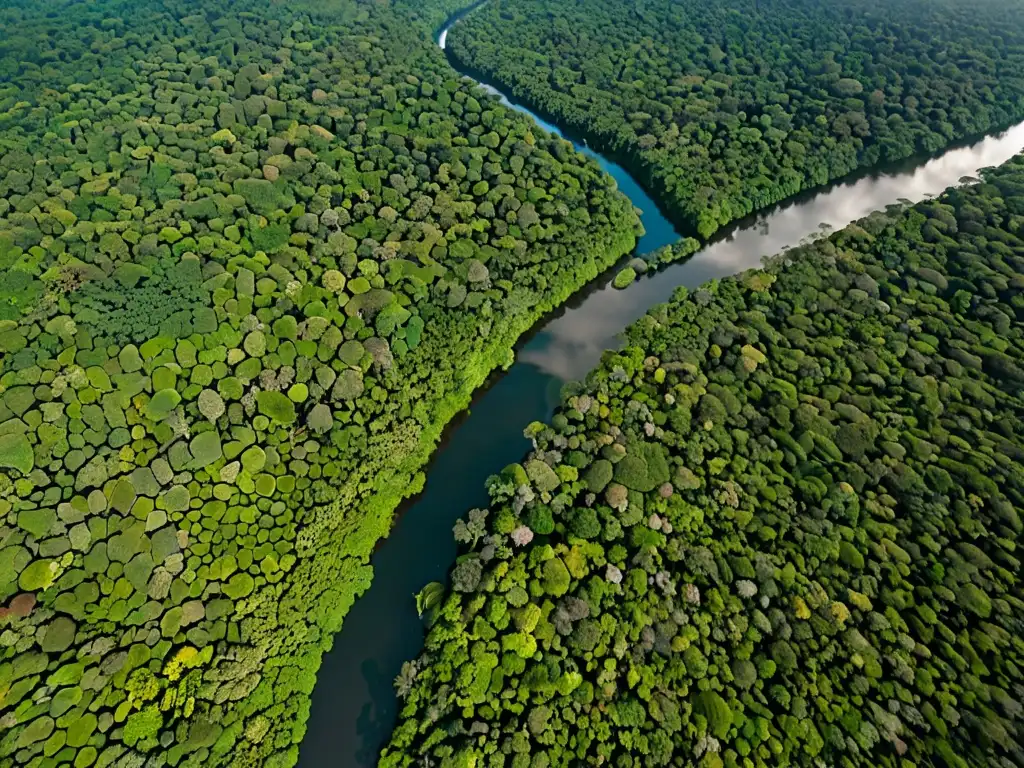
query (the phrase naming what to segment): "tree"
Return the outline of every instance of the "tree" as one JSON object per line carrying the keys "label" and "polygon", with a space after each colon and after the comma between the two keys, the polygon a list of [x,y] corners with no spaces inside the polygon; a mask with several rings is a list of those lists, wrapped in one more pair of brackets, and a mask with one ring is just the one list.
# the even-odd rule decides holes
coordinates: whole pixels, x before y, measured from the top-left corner
{"label": "tree", "polygon": [[460,592],[472,592],[476,590],[480,582],[482,575],[482,566],[478,558],[472,557],[460,561],[453,570],[451,577],[453,589]]}
{"label": "tree", "polygon": [[694,700],[693,707],[695,712],[702,715],[707,719],[708,731],[718,739],[724,739],[733,725],[733,714],[728,704],[717,692],[709,690],[698,694]]}

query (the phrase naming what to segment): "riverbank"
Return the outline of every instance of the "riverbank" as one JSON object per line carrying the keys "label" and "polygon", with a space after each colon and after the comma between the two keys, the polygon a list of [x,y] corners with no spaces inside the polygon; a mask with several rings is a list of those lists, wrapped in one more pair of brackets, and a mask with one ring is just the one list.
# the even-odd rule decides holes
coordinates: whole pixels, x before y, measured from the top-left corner
{"label": "riverbank", "polygon": [[[401,519],[372,557],[375,577],[368,591],[352,608],[332,650],[324,658],[314,693],[308,729],[300,754],[302,765],[315,766],[327,762],[344,767],[372,765],[394,722],[396,702],[391,684],[404,661],[416,655],[422,643],[422,626],[416,614],[413,596],[427,581],[443,580],[456,555],[450,527],[467,509],[486,503],[484,483],[489,474],[522,457],[530,445],[521,436],[525,425],[550,418],[564,382],[582,378],[597,363],[603,350],[616,345],[619,332],[653,305],[668,299],[679,284],[691,287],[758,265],[762,259],[821,231],[824,223],[834,230],[903,198],[918,199],[935,194],[981,168],[1001,163],[1024,147],[1024,125],[912,166],[865,174],[776,206],[722,232],[688,261],[644,276],[622,292],[611,289],[612,269],[571,299],[517,345],[517,362],[475,395],[468,416],[456,417],[428,468],[424,492],[403,507]],[[673,227],[645,198],[633,203],[645,211],[644,224],[652,219],[658,226],[648,227],[646,251],[661,246]],[[620,190],[630,178],[625,169],[605,158],[597,158],[619,180]]]}
{"label": "riverbank", "polygon": [[[433,46],[428,25],[401,9],[357,2],[276,4],[211,2],[200,17],[162,4],[97,2],[52,15],[44,2],[5,9],[5,17],[48,58],[46,88],[28,67],[11,64],[0,124],[0,484],[6,527],[0,550],[0,615],[7,640],[0,652],[1,762],[202,766],[294,764],[320,662],[351,605],[372,580],[371,553],[391,527],[396,506],[418,490],[443,429],[495,370],[509,365],[518,338],[635,247],[638,219],[629,201],[599,167],[510,110],[498,123],[482,116],[483,93],[455,74]],[[161,73],[169,55],[189,74],[125,78],[123,72]]]}
{"label": "riverbank", "polygon": [[[928,122],[914,123],[913,140],[901,135],[901,142],[888,135],[883,145],[869,139],[893,115],[912,123],[913,112],[901,104],[885,102],[886,114],[871,114],[872,132],[857,134],[858,138],[842,152],[828,150],[829,161],[811,173],[796,174],[793,168],[774,154],[768,171],[762,166],[767,157],[734,158],[734,170],[749,165],[772,178],[773,184],[747,199],[741,197],[722,201],[728,210],[730,201],[736,214],[719,214],[714,226],[697,221],[697,211],[688,210],[687,196],[680,193],[677,176],[685,174],[686,168],[675,166],[674,151],[668,145],[647,149],[637,146],[642,137],[610,119],[620,105],[608,113],[592,114],[590,102],[550,83],[555,77],[557,54],[547,50],[540,52],[525,44],[523,56],[509,60],[496,54],[504,39],[482,33],[469,41],[456,35],[445,48],[450,62],[462,73],[501,91],[506,99],[518,106],[526,106],[534,117],[558,126],[568,138],[591,147],[628,170],[683,235],[707,238],[717,230],[749,214],[828,184],[878,167],[931,156],[948,149],[966,145],[1007,128],[1024,117],[1024,100],[1004,94],[997,110],[986,101],[977,103],[977,113],[986,117],[962,129]],[[510,32],[521,32],[520,26],[538,25],[540,37],[565,38],[565,26],[583,22],[575,5],[563,12],[538,0],[504,9],[500,20],[475,18],[473,23],[518,25]],[[592,99],[614,99],[614,94],[605,93],[607,73],[594,73],[588,61],[577,60],[563,47],[557,48],[571,59],[563,64],[573,71],[585,70],[583,90]],[[724,122],[737,122],[730,130],[751,129],[759,136],[773,121],[761,124],[760,103],[746,103],[734,116],[722,115]],[[613,33],[606,40],[598,29],[577,30],[582,43],[617,45],[622,43]],[[447,30],[473,13],[476,17],[491,12],[482,1],[453,16]],[[669,109],[652,93],[643,93],[646,109],[633,105],[643,113]],[[725,173],[719,168],[713,179],[704,179],[702,191],[714,197]],[[735,141],[734,133],[715,139],[722,144],[713,152],[718,156],[729,153],[727,146]],[[640,34],[646,33],[640,11],[625,23]],[[848,144],[841,131],[824,133],[833,144]],[[690,94],[699,101],[709,96],[699,89]],[[682,146],[689,146],[696,139],[691,135]],[[816,155],[814,148],[804,148],[801,152]],[[671,132],[671,122],[658,128]],[[559,25],[560,33],[554,33],[552,25]],[[702,62],[715,74],[715,66]],[[701,168],[695,167],[688,170],[695,175]],[[701,131],[712,129],[701,122]],[[987,117],[993,111],[999,115],[991,119]],[[698,119],[686,118],[686,125]],[[830,111],[829,121],[837,116]]]}
{"label": "riverbank", "polygon": [[565,393],[554,418],[530,425],[531,450],[489,484],[490,502],[469,513],[454,533],[461,543],[449,590],[433,599],[424,651],[404,664],[396,687],[404,709],[378,766],[486,765],[526,759],[547,765],[670,766],[685,754],[705,768],[745,765],[766,768],[819,764],[871,768],[905,760],[916,765],[1007,765],[1020,763],[1023,710],[1009,705],[1024,651],[1015,636],[1024,608],[1017,596],[1023,570],[1016,553],[1024,479],[1024,327],[1015,308],[1024,279],[1023,154],[983,174],[984,182],[955,187],[941,197],[877,213],[755,269],[677,293],[626,330],[626,344]]}

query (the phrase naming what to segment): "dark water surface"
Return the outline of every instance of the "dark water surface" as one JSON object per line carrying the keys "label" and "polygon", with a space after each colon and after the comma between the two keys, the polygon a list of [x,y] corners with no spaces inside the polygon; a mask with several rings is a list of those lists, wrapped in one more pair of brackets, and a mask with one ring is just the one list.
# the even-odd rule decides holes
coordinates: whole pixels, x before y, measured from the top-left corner
{"label": "dark water surface", "polygon": [[[1024,148],[1024,122],[1002,133],[929,159],[919,158],[794,198],[735,224],[686,262],[643,277],[622,292],[609,287],[613,271],[586,288],[518,345],[516,363],[506,372],[495,376],[474,400],[470,412],[452,424],[429,467],[424,492],[406,504],[392,532],[373,556],[374,577],[371,588],[355,603],[320,670],[299,763],[302,768],[354,768],[375,765],[380,749],[394,725],[398,708],[391,683],[404,661],[416,657],[422,648],[423,628],[416,614],[414,595],[427,582],[444,580],[456,554],[451,525],[470,508],[486,504],[485,479],[509,463],[520,460],[530,447],[521,432],[532,421],[551,417],[563,382],[581,378],[598,363],[602,352],[619,344],[617,334],[654,304],[667,300],[678,285],[691,287],[759,265],[761,260],[824,230],[835,229],[901,200],[919,200],[939,193],[982,168],[1001,164]],[[642,212],[646,231],[637,250],[646,253],[679,238],[659,208],[622,167],[577,144],[577,149],[596,159]],[[482,85],[505,103],[530,115],[545,129],[562,136],[560,131],[488,84]],[[441,31],[437,42],[444,49],[449,28],[462,16],[458,16]]]}

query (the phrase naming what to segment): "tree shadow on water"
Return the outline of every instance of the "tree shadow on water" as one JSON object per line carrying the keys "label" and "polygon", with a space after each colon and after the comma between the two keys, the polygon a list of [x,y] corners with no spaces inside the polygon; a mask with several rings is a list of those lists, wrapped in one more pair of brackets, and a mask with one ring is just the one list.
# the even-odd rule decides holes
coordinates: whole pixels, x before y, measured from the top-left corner
{"label": "tree shadow on water", "polygon": [[360,667],[370,695],[370,702],[362,707],[356,723],[357,745],[354,764],[361,767],[370,768],[376,764],[381,749],[394,724],[396,705],[392,679],[381,669],[377,659],[367,659]]}

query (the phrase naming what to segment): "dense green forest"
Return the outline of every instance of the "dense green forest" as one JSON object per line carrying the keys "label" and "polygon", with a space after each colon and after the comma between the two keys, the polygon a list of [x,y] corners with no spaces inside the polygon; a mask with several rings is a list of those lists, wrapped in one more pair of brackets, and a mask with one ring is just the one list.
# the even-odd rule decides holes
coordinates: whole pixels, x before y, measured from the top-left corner
{"label": "dense green forest", "polygon": [[[0,7],[0,739],[0,767],[292,766],[321,657],[372,574],[368,561],[401,499],[423,487],[422,470],[444,427],[535,322],[635,246],[636,211],[598,166],[457,74],[430,36],[463,1],[267,0],[9,0]],[[932,748],[973,761],[972,748],[1018,762],[1014,560],[1020,340],[1019,172],[1003,171],[988,183],[896,219],[876,218],[787,266],[683,297],[631,330],[633,346],[580,391],[552,427],[532,426],[538,453],[493,483],[494,513],[476,512],[456,533],[472,546],[456,568],[456,595],[423,594],[434,622],[428,659],[406,667],[407,720],[394,738],[412,746],[399,764],[422,752],[471,766],[477,752],[532,751],[536,765],[576,759],[551,749],[561,721],[592,761],[620,744],[646,765],[675,741],[697,744],[700,715],[673,729],[694,708],[715,723],[699,759],[807,753],[867,755],[883,736],[916,760]],[[641,163],[666,203],[703,234],[743,212],[855,168],[1008,123],[1024,108],[1019,24],[994,5],[962,10],[910,0],[857,15],[842,5],[714,9],[654,47],[588,0],[616,41],[604,56],[616,93],[598,127],[539,93],[527,95]],[[489,30],[526,35],[532,26],[495,1],[454,37],[458,54],[487,68]],[[706,598],[666,608],[675,577],[651,564],[685,559],[687,584]],[[619,280],[694,251],[692,238],[626,268]],[[738,685],[737,661],[778,665],[776,681]],[[730,589],[771,571],[759,584],[763,622]],[[705,675],[685,688],[692,647],[708,657]],[[632,11],[664,34],[675,28],[645,4]],[[598,43],[573,39],[582,72]],[[509,613],[493,607],[487,589],[508,592]],[[808,320],[772,330],[796,306]],[[675,73],[669,49],[694,63]],[[537,16],[562,35],[568,21]]]}
{"label": "dense green forest", "polygon": [[423,485],[420,471],[444,426],[491,370],[510,361],[512,342],[541,316],[633,247],[638,218],[601,169],[457,75],[430,38],[445,9],[428,14],[349,0],[322,2],[27,2],[0,7],[0,724],[0,766],[285,766],[294,763],[320,658],[352,602],[372,577],[367,556],[389,528],[396,503]]}
{"label": "dense green forest", "polygon": [[956,140],[1006,126],[1024,117],[1024,6],[1017,0],[984,0],[975,4],[953,0],[685,0],[491,0],[452,30],[447,45],[456,59],[588,139],[594,146],[615,152],[683,226],[704,236],[752,211],[861,168],[937,150]]}
{"label": "dense green forest", "polygon": [[630,327],[623,350],[609,353],[584,383],[567,385],[561,407],[549,423],[528,426],[533,452],[489,480],[490,507],[471,511],[454,529],[462,549],[447,592],[437,583],[421,592],[419,604],[431,626],[422,656],[405,664],[395,686],[406,707],[380,765],[538,768],[577,765],[652,766],[1018,766],[1024,764],[1024,600],[1017,546],[1024,524],[1024,155],[978,182],[909,208],[880,212],[830,237],[774,258],[767,267],[688,291],[684,288]]}

